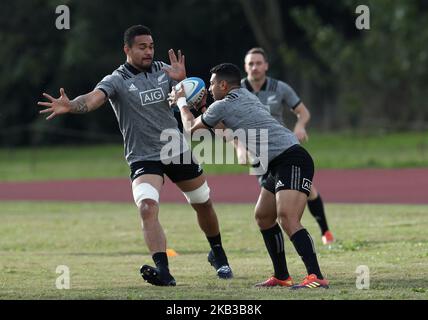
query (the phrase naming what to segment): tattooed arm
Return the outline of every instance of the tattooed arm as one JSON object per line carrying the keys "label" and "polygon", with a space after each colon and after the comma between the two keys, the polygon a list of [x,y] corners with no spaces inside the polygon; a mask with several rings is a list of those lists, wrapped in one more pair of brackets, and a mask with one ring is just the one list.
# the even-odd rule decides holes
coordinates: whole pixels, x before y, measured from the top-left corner
{"label": "tattooed arm", "polygon": [[60,97],[56,99],[46,93],[43,93],[43,96],[49,100],[49,102],[38,102],[38,106],[39,105],[47,108],[42,110],[41,109],[40,113],[50,113],[50,115],[45,119],[49,120],[53,118],[58,115],[68,113],[81,114],[86,113],[92,111],[96,109],[102,105],[107,101],[107,97],[105,93],[101,90],[97,89],[87,94],[79,96],[73,100],[70,101],[62,87],[60,90]]}

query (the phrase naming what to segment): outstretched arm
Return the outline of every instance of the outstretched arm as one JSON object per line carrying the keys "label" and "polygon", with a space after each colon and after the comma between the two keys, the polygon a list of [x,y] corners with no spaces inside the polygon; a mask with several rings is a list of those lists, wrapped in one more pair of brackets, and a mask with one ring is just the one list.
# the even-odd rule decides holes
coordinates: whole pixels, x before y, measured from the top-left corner
{"label": "outstretched arm", "polygon": [[107,101],[107,97],[105,93],[101,90],[97,89],[89,93],[77,97],[73,100],[69,100],[63,88],[60,88],[60,98],[55,98],[46,93],[43,93],[43,96],[49,100],[48,102],[38,102],[38,106],[39,105],[47,108],[40,111],[41,114],[50,113],[46,119],[49,120],[53,119],[55,116],[67,113],[81,114],[86,113],[92,111],[96,109],[102,105]]}

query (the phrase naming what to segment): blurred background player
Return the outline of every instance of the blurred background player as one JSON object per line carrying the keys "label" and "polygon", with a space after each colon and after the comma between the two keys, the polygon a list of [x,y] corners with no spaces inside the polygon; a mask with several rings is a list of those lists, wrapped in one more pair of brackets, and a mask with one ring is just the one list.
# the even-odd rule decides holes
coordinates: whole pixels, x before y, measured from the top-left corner
{"label": "blurred background player", "polygon": [[[310,112],[292,88],[287,83],[267,76],[266,74],[268,70],[269,66],[265,51],[261,48],[252,48],[247,53],[245,57],[245,70],[248,76],[241,80],[241,86],[247,89],[258,97],[261,102],[268,108],[272,116],[281,124],[285,127],[284,116],[285,110],[291,109],[296,116],[297,120],[293,131],[301,143],[308,141],[308,136],[306,130],[306,126],[310,118]],[[310,212],[316,220],[321,230],[322,242],[325,246],[334,242],[334,237],[328,226],[324,208],[323,200],[313,184],[307,203]],[[244,149],[237,147],[238,158],[242,159],[246,155]],[[259,177],[259,182],[261,182],[262,177]]]}
{"label": "blurred background player", "polygon": [[[137,24],[127,29],[124,34],[124,51],[128,60],[112,73],[99,82],[93,91],[70,100],[61,87],[59,98],[54,98],[46,93],[42,94],[50,101],[37,103],[45,108],[39,113],[49,113],[48,121],[58,115],[69,113],[82,114],[95,110],[110,100],[123,135],[126,159],[130,167],[134,201],[139,209],[145,241],[155,263],[156,267],[143,265],[140,270],[142,277],[151,284],[161,286],[175,286],[176,283],[169,270],[166,248],[166,237],[159,220],[159,195],[164,182],[164,175],[168,176],[180,189],[197,214],[198,223],[207,238],[211,248],[208,258],[220,278],[231,278],[233,274],[222,246],[218,220],[209,196],[210,191],[201,167],[194,161],[191,152],[178,128],[168,103],[167,96],[173,85],[186,77],[184,57],[178,50],[178,59],[172,48],[169,52],[170,66],[160,61],[153,61],[154,53],[154,42],[149,28]],[[161,140],[161,134],[166,131],[176,139],[177,147],[171,154],[163,154],[162,149],[168,142]],[[188,163],[183,163],[184,158],[188,158]]]}

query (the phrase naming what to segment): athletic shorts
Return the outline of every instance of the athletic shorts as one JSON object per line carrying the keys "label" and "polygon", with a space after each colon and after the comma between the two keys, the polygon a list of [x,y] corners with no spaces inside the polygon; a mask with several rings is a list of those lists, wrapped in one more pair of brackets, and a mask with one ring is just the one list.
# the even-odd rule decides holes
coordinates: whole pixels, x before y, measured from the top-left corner
{"label": "athletic shorts", "polygon": [[[194,159],[192,154],[190,154],[190,163],[183,164],[183,156],[186,154],[180,154],[180,161],[176,163],[172,162],[169,164],[165,164],[161,161],[141,161],[135,162],[130,165],[131,172],[130,177],[133,182],[137,177],[147,174],[153,174],[158,175],[164,177],[165,174],[172,182],[176,183],[181,181],[190,180],[202,175],[203,171],[201,166]],[[185,155],[189,158],[189,153]]]}
{"label": "athletic shorts", "polygon": [[269,164],[268,171],[262,176],[258,176],[259,183],[262,187],[274,194],[281,190],[296,190],[305,193],[308,197],[311,189],[314,172],[314,165],[313,160],[309,153],[300,145],[294,145],[273,159]]}

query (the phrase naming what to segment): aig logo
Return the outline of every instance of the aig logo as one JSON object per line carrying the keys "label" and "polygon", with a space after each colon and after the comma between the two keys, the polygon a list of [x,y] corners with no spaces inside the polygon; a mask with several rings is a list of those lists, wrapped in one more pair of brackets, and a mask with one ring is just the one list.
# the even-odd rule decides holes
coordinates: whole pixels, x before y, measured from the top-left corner
{"label": "aig logo", "polygon": [[312,182],[306,178],[303,179],[302,188],[308,191],[309,193],[311,190]]}
{"label": "aig logo", "polygon": [[163,101],[164,99],[165,101],[165,96],[163,91],[162,88],[156,88],[158,89],[153,89],[142,92],[140,92],[140,96],[142,105],[147,105]]}

